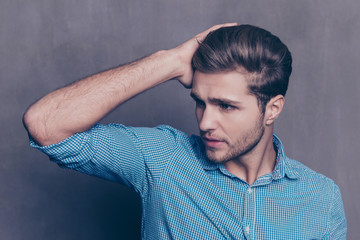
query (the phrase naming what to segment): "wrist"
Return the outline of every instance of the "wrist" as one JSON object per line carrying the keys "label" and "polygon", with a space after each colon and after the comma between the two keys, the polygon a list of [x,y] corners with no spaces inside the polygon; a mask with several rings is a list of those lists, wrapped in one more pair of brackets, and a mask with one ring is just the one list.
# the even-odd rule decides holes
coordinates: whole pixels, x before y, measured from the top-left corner
{"label": "wrist", "polygon": [[165,62],[164,69],[166,65],[169,74],[168,79],[181,78],[186,72],[189,66],[189,62],[188,64],[185,59],[182,55],[182,53],[181,49],[175,48],[168,50],[164,50],[157,52],[161,55],[165,56]]}

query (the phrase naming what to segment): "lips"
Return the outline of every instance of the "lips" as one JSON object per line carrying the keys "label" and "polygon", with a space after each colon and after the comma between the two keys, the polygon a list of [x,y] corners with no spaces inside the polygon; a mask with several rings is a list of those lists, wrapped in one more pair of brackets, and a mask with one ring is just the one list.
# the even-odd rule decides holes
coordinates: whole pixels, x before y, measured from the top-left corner
{"label": "lips", "polygon": [[207,147],[213,148],[217,148],[226,143],[224,142],[226,141],[216,138],[212,137],[208,137],[202,136],[202,139],[204,143]]}

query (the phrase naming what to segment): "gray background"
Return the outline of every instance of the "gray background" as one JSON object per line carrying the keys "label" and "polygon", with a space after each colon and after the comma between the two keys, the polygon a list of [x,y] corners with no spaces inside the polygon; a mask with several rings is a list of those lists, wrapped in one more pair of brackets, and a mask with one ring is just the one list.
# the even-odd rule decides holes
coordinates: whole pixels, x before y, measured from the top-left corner
{"label": "gray background", "polygon": [[[300,1],[270,0],[259,1],[251,0],[147,0],[87,0],[34,0],[30,1],[0,0],[0,106],[1,110],[0,159],[0,239],[135,239],[140,237],[140,219],[141,211],[138,198],[133,192],[120,185],[59,168],[39,152],[28,147],[27,135],[21,123],[22,114],[29,104],[50,91],[88,75],[135,59],[159,50],[174,47],[198,32],[214,24],[231,21],[261,26],[279,36],[293,52],[294,68],[283,114],[276,125],[276,130],[283,140],[287,154],[335,180],[341,188],[349,226],[348,239],[360,239],[360,233],[358,225],[360,221],[359,160],[360,85],[358,75],[360,63],[359,45],[360,33],[360,1],[356,0],[304,0]],[[197,127],[193,111],[193,103],[188,96],[189,92],[174,80],[155,88],[126,103],[108,116],[103,122],[119,122],[135,126],[153,126],[163,123],[170,124],[188,133],[197,133]]]}

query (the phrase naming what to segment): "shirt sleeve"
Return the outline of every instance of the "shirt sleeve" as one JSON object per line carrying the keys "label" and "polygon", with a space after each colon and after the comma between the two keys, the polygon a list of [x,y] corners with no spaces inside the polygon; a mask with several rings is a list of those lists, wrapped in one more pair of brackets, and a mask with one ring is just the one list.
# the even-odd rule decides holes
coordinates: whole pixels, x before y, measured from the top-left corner
{"label": "shirt sleeve", "polygon": [[64,140],[59,143],[47,146],[39,146],[30,137],[30,145],[35,148],[40,150],[49,156],[49,158],[63,168],[73,169],[80,172],[99,177],[116,182],[120,182],[132,188],[141,195],[145,194],[151,183],[161,176],[161,174],[171,157],[177,145],[178,135],[185,135],[181,132],[168,126],[163,125],[155,128],[140,128],[126,127],[120,124],[112,124],[106,125],[98,124],[87,131],[76,134]]}
{"label": "shirt sleeve", "polygon": [[330,209],[329,216],[329,218],[327,232],[323,239],[346,240],[347,230],[347,225],[345,213],[342,199],[340,190],[338,186],[334,183],[333,184],[333,203]]}

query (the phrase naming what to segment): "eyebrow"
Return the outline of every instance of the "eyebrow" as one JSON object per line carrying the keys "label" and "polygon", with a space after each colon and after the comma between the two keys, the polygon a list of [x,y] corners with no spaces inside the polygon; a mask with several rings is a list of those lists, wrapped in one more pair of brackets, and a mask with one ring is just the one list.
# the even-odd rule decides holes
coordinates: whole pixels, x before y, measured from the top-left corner
{"label": "eyebrow", "polygon": [[190,95],[194,100],[200,100],[200,98],[195,92],[191,92]]}
{"label": "eyebrow", "polygon": [[[212,103],[220,104],[237,105],[241,105],[241,102],[232,100],[227,98],[209,98],[209,102]],[[193,92],[191,92],[190,95],[196,102],[198,100],[203,101],[200,97],[199,97],[197,93]]]}

